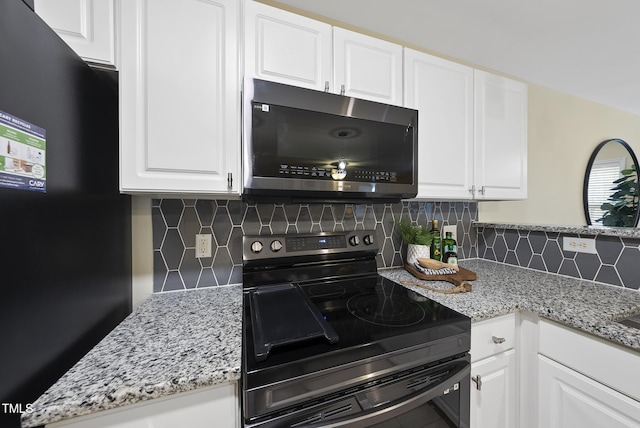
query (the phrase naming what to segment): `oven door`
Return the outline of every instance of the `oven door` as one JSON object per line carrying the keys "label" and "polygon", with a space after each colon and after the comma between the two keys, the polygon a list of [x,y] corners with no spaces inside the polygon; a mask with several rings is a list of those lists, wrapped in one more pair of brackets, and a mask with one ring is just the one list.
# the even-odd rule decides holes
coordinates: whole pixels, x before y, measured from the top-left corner
{"label": "oven door", "polygon": [[401,428],[468,428],[470,417],[470,365],[468,355],[459,359],[419,370],[412,370],[362,385],[360,388],[354,388],[334,398],[328,397],[320,403],[310,403],[308,407],[289,413],[273,415],[265,420],[245,426],[258,427],[326,428],[333,427]]}

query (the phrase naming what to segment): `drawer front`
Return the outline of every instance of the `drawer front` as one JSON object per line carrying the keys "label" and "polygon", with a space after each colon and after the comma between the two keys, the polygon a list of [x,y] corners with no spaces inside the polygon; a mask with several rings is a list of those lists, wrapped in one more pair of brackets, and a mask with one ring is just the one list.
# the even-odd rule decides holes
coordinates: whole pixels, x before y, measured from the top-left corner
{"label": "drawer front", "polygon": [[477,361],[492,355],[514,348],[515,342],[515,336],[516,314],[513,313],[474,323],[472,323],[471,334],[471,358],[472,362]]}
{"label": "drawer front", "polygon": [[607,386],[631,397],[635,400],[640,400],[640,377],[637,369],[640,365],[640,352],[625,348],[588,334],[547,320],[541,320],[539,324],[540,332],[540,344],[539,353]]}

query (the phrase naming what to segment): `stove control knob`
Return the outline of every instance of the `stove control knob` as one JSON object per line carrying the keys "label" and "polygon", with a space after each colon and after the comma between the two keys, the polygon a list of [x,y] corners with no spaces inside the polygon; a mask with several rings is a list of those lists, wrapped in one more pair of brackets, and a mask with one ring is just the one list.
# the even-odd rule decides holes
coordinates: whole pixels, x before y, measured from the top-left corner
{"label": "stove control knob", "polygon": [[251,245],[251,251],[256,254],[261,252],[263,248],[263,244],[259,241],[254,241]]}
{"label": "stove control knob", "polygon": [[369,234],[364,236],[363,240],[366,245],[371,245],[374,243],[374,239],[373,235]]}
{"label": "stove control knob", "polygon": [[354,235],[349,238],[349,242],[351,246],[356,246],[360,244],[360,240],[359,236],[355,235]]}
{"label": "stove control knob", "polygon": [[283,246],[280,240],[275,240],[271,242],[270,247],[271,251],[276,252],[280,251],[281,250]]}

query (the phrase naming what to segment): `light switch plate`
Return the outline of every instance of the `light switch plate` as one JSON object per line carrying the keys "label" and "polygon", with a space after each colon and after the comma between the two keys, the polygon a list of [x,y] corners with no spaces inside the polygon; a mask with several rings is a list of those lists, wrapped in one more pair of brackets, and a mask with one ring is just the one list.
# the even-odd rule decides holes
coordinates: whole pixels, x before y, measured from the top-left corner
{"label": "light switch plate", "polygon": [[595,239],[583,238],[567,237],[563,237],[563,250],[581,253],[597,254],[595,242]]}

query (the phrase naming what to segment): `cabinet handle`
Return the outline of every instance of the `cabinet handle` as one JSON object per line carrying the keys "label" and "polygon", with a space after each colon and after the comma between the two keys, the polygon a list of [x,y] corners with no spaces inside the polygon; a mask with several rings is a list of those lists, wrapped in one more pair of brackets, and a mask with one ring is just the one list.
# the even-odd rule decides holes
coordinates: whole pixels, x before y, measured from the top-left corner
{"label": "cabinet handle", "polygon": [[476,388],[477,390],[481,390],[482,384],[481,376],[479,375],[476,376],[471,378],[474,383],[476,384]]}
{"label": "cabinet handle", "polygon": [[469,189],[470,194],[471,192],[472,197],[474,196],[475,192],[475,185],[471,185],[473,186],[470,188]]}
{"label": "cabinet handle", "polygon": [[482,186],[479,190],[479,192],[481,195],[485,195],[485,186]]}
{"label": "cabinet handle", "polygon": [[340,95],[344,95],[345,93],[345,85],[343,84],[342,83],[341,88]]}
{"label": "cabinet handle", "polygon": [[232,173],[228,173],[228,177],[227,179],[228,183],[228,187],[230,190],[233,186],[233,178]]}
{"label": "cabinet handle", "polygon": [[504,343],[506,339],[502,337],[500,337],[492,336],[492,340],[494,344],[500,344]]}
{"label": "cabinet handle", "polygon": [[329,92],[330,88],[329,87],[329,81],[325,81],[325,85],[324,90],[325,92]]}

